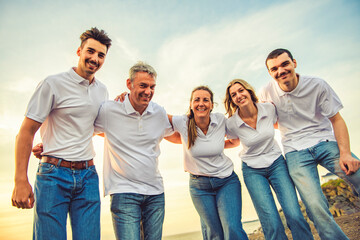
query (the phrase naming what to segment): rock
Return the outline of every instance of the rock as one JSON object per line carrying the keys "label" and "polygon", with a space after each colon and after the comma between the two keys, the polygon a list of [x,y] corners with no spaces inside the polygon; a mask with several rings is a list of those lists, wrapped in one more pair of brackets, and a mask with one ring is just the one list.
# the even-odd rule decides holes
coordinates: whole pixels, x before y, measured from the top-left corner
{"label": "rock", "polygon": [[[348,184],[341,179],[334,180],[330,180],[326,183],[322,185],[322,189],[325,196],[328,201],[330,213],[334,216],[335,220],[339,225],[350,240],[360,239],[360,199],[353,194],[352,189],[348,185]],[[305,207],[303,203],[299,202],[301,210],[306,220],[309,224],[311,228],[315,240],[320,240],[320,239],[313,224],[307,216]],[[260,240],[264,239],[261,227],[253,233],[248,235],[250,240]],[[288,229],[283,211],[280,209],[279,211],[280,217],[284,225],[288,238],[291,240],[292,238],[290,229]]]}

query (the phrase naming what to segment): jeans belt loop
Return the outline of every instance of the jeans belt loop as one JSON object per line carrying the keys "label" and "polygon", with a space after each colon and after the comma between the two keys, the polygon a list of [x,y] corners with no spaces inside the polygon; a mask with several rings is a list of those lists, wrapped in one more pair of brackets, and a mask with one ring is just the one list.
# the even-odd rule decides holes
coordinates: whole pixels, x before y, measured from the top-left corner
{"label": "jeans belt loop", "polygon": [[88,168],[88,162],[90,161],[86,161],[85,164],[87,170]]}
{"label": "jeans belt loop", "polygon": [[60,167],[61,163],[63,159],[59,158],[57,159],[59,160],[56,166],[59,167]]}

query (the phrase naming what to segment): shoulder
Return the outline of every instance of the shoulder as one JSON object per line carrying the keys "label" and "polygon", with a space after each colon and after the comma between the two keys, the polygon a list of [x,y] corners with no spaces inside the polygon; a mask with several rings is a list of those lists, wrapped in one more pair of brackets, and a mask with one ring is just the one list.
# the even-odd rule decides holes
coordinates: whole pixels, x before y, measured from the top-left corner
{"label": "shoulder", "polygon": [[47,76],[43,81],[43,82],[48,84],[51,85],[57,85],[61,84],[62,80],[63,82],[64,80],[69,78],[69,76],[68,72],[62,72],[60,73],[59,73]]}
{"label": "shoulder", "polygon": [[304,84],[307,84],[304,86],[309,86],[307,85],[313,86],[322,85],[327,84],[325,80],[321,78],[315,76],[305,75],[300,75],[300,81],[303,81]]}
{"label": "shoulder", "polygon": [[103,89],[107,91],[107,89],[106,85],[102,83],[102,82],[97,79],[96,78],[97,87]]}
{"label": "shoulder", "polygon": [[276,93],[276,84],[278,84],[274,81],[276,80],[272,80],[265,85],[266,86],[261,87],[258,93],[258,96],[261,101],[268,101],[268,97],[275,93]]}
{"label": "shoulder", "polygon": [[186,124],[188,120],[188,116],[184,114],[185,115],[173,115],[172,120],[175,125],[186,125]]}
{"label": "shoulder", "polygon": [[264,91],[268,91],[274,89],[275,85],[277,84],[275,80],[272,80],[270,81],[266,84],[260,89],[260,92]]}
{"label": "shoulder", "polygon": [[263,111],[265,115],[270,115],[275,113],[276,109],[275,105],[273,103],[269,102],[265,102],[263,103],[257,103],[257,105],[261,112],[262,111]]}
{"label": "shoulder", "polygon": [[237,113],[234,113],[231,117],[227,118],[226,124],[228,125],[226,126],[230,126],[236,123],[236,117]]}
{"label": "shoulder", "polygon": [[325,92],[329,92],[333,91],[331,87],[324,79],[314,76],[310,76],[308,75],[304,76],[300,75],[301,86],[301,90],[302,90],[306,92],[312,92],[312,94],[321,94]]}
{"label": "shoulder", "polygon": [[259,102],[261,103],[257,103],[257,105],[265,109],[274,109],[275,107],[273,103],[269,102]]}
{"label": "shoulder", "polygon": [[159,112],[165,114],[166,114],[166,109],[165,111],[164,107],[152,101],[150,101],[149,105],[153,110],[155,112]]}
{"label": "shoulder", "polygon": [[210,115],[211,117],[215,117],[218,121],[223,121],[227,119],[224,114],[220,113],[211,113]]}

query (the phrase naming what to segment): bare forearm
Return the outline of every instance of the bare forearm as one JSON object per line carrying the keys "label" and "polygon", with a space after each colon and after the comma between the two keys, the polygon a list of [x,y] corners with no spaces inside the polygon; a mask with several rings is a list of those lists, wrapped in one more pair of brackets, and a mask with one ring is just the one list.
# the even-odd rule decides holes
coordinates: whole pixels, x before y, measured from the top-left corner
{"label": "bare forearm", "polygon": [[224,147],[225,149],[232,148],[239,146],[240,142],[240,140],[238,139],[229,139],[225,140],[225,145]]}
{"label": "bare forearm", "polygon": [[350,147],[350,143],[348,130],[345,122],[341,116],[340,115],[335,118],[336,119],[331,119],[331,121],[333,125],[334,134],[337,141],[340,153],[340,155],[351,155]]}
{"label": "bare forearm", "polygon": [[33,142],[34,136],[36,132],[41,125],[42,124],[27,118],[25,118],[20,129],[19,133],[16,138],[15,145],[15,182],[20,181],[27,181],[27,173],[29,158],[31,153]]}
{"label": "bare forearm", "polygon": [[15,182],[23,181],[27,181],[28,179],[27,175],[28,165],[30,155],[32,147],[33,137],[29,136],[25,134],[19,133],[17,137],[16,136],[15,149]]}
{"label": "bare forearm", "polygon": [[330,118],[331,123],[332,122],[335,138],[336,138],[340,153],[339,164],[342,170],[348,175],[350,175],[356,172],[357,172],[360,167],[360,161],[352,156],[351,154],[350,147],[349,134],[345,122],[342,118],[338,112],[334,117]]}

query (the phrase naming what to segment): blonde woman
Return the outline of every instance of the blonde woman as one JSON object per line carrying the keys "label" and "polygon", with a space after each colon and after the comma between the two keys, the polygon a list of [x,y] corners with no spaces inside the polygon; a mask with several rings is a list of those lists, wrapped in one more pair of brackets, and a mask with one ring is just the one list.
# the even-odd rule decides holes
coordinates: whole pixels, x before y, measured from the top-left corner
{"label": "blonde woman", "polygon": [[270,186],[272,187],[283,210],[294,240],[301,239],[313,239],[311,231],[300,210],[297,197],[293,183],[289,175],[287,167],[284,158],[280,149],[274,138],[274,125],[277,121],[276,109],[272,103],[259,103],[254,90],[246,81],[239,79],[235,79],[229,83],[226,89],[226,95],[224,103],[229,118],[227,124],[229,138],[239,138],[244,150],[239,154],[242,161],[242,169],[245,184],[249,192],[261,223],[266,240],[276,240],[287,239],[284,228],[277,210]]}

